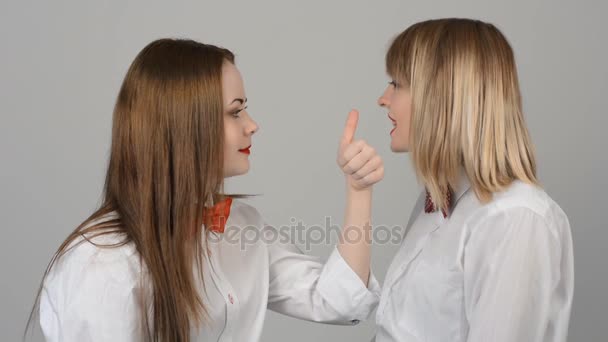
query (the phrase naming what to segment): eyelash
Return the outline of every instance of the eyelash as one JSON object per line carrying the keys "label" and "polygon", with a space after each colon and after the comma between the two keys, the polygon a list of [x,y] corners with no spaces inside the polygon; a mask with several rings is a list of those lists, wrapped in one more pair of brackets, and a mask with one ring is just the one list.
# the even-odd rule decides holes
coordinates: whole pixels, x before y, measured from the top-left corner
{"label": "eyelash", "polygon": [[398,85],[396,81],[394,80],[392,80],[388,83],[391,85],[395,87],[396,88],[398,88]]}
{"label": "eyelash", "polygon": [[239,118],[240,117],[239,113],[244,110],[248,108],[248,106],[246,106],[243,108],[238,110],[231,113],[232,116],[236,118]]}

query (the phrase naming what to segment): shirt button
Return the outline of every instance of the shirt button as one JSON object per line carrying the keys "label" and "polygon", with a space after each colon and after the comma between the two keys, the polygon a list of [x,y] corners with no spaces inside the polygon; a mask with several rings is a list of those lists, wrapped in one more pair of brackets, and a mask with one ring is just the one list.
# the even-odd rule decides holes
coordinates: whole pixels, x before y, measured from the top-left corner
{"label": "shirt button", "polygon": [[229,293],[228,298],[231,304],[234,304],[234,299],[231,293],[230,295]]}

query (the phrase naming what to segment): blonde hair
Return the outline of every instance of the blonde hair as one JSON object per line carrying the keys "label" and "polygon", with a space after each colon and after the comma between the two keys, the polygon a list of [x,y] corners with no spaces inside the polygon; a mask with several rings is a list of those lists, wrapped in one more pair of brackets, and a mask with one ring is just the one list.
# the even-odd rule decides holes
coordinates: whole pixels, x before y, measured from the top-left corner
{"label": "blonde hair", "polygon": [[524,121],[516,67],[512,49],[503,34],[491,24],[469,19],[439,19],[416,23],[397,36],[392,43],[386,55],[386,65],[388,74],[410,87],[412,99],[412,112],[410,130],[410,148],[411,156],[418,179],[426,186],[437,207],[447,210],[445,197],[447,192],[456,188],[460,171],[464,170],[478,198],[484,203],[490,201],[494,192],[502,191],[516,179],[537,185],[535,157],[530,137]]}

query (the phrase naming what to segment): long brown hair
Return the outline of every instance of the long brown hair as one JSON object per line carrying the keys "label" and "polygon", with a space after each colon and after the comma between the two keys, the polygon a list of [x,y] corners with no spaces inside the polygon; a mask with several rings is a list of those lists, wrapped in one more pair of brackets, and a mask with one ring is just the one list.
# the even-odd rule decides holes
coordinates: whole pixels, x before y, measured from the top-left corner
{"label": "long brown hair", "polygon": [[[149,296],[142,301],[142,324],[151,341],[190,341],[190,328],[205,321],[206,310],[195,281],[198,276],[202,282],[202,268],[206,242],[203,218],[204,204],[210,199],[218,199],[223,190],[223,142],[224,134],[221,72],[223,63],[234,63],[234,56],[229,50],[188,40],[160,39],[149,44],[139,53],[129,68],[122,85],[114,108],[111,150],[106,178],[102,205],[63,242],[51,260],[43,278],[43,282],[55,262],[81,237],[90,242],[90,237],[119,232],[124,238],[121,243],[107,247],[115,247],[130,243],[134,245],[146,270],[144,280],[149,288]],[[28,322],[28,327],[39,303],[40,291]],[[116,213],[116,218],[95,223],[110,213]],[[151,321],[146,313],[148,305],[152,308]],[[193,265],[197,265],[198,273],[193,272]]]}
{"label": "long brown hair", "polygon": [[537,184],[534,149],[525,123],[515,61],[512,49],[503,34],[492,24],[470,19],[449,18],[424,21],[412,25],[394,39],[386,55],[387,73],[411,88],[412,112],[410,130],[410,146],[411,156],[418,178],[424,183],[438,207],[446,210],[445,193],[458,185],[459,174],[463,168],[478,198],[483,202],[489,201],[494,193],[502,190],[516,179],[532,184]]}

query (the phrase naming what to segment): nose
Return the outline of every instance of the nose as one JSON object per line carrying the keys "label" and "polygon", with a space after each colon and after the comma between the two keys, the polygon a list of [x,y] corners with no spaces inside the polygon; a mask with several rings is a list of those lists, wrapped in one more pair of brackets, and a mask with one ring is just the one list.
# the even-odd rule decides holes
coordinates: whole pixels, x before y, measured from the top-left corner
{"label": "nose", "polygon": [[387,88],[384,93],[378,98],[377,104],[381,107],[388,107],[390,104],[387,94],[388,90]]}
{"label": "nose", "polygon": [[384,97],[382,96],[380,96],[377,101],[377,103],[380,107],[384,107],[386,106]]}
{"label": "nose", "polygon": [[249,136],[253,135],[254,134],[259,130],[259,126],[258,125],[254,120],[250,118],[248,123],[245,128],[245,134]]}

